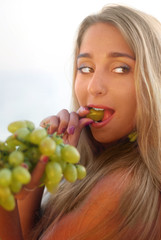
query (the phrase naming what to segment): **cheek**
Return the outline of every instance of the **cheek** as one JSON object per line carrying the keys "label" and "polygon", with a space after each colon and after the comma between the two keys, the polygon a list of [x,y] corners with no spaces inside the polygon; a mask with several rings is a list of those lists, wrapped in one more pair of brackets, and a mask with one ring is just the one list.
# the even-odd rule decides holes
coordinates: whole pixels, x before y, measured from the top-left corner
{"label": "cheek", "polygon": [[134,108],[135,110],[136,106],[136,93],[135,88],[134,81],[129,81],[129,84],[124,84],[124,88],[122,90],[120,98],[120,104],[122,99],[123,105],[123,106],[126,110],[126,108],[128,109],[129,107],[129,111],[132,112]]}
{"label": "cheek", "polygon": [[135,127],[136,121],[136,110],[137,106],[136,99],[135,87],[133,83],[127,85],[123,84],[124,88],[121,88],[120,86],[120,91],[115,91],[115,94],[112,95],[114,96],[113,100],[115,104],[115,108],[116,112],[115,111],[115,116],[113,119],[113,124],[116,124],[115,129],[117,129],[117,131],[121,133],[122,136],[125,135]]}
{"label": "cheek", "polygon": [[[120,115],[122,115],[121,118],[123,119],[124,125],[125,130],[127,126],[127,130],[130,127],[134,128],[134,127],[136,123],[136,98],[135,91],[131,91],[130,93],[132,94],[128,95],[128,93],[126,98],[125,96],[123,103],[124,103],[120,109]],[[122,108],[122,112],[121,110]]]}

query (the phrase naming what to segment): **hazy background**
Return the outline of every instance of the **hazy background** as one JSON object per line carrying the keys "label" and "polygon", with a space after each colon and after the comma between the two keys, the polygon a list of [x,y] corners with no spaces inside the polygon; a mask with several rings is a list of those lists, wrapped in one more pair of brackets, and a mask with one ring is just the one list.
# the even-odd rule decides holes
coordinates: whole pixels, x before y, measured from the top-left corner
{"label": "hazy background", "polygon": [[112,3],[119,3],[128,5],[137,8],[153,15],[161,21],[160,8],[159,0],[147,1],[136,0],[120,1],[96,0],[5,0],[0,0],[0,140],[4,140],[9,134],[7,130],[7,125],[12,121],[24,119],[33,121],[37,127],[42,119],[50,115],[55,114],[63,108],[69,108],[72,73],[71,74],[73,43],[77,28],[82,19],[87,15],[100,10],[105,4]]}

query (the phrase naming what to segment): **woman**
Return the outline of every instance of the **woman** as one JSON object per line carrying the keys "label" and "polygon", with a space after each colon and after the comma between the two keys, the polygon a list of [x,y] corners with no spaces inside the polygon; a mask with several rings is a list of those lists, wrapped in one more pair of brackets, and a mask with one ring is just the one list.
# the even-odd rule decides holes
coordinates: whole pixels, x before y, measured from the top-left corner
{"label": "woman", "polygon": [[[64,142],[77,146],[81,154],[81,161],[87,168],[87,176],[84,180],[71,184],[63,181],[58,192],[50,197],[35,224],[35,212],[40,206],[40,201],[42,194],[42,189],[33,189],[39,182],[45,167],[45,163],[39,162],[33,173],[33,179],[21,196],[29,195],[23,200],[18,200],[20,222],[18,216],[18,209],[11,213],[6,213],[2,210],[3,218],[0,222],[1,226],[5,226],[5,221],[10,220],[10,226],[15,230],[12,239],[39,239],[43,240],[58,239],[83,239],[94,240],[98,239],[113,240],[161,240],[161,202],[160,198],[161,176],[161,148],[160,144],[161,134],[161,115],[160,106],[161,94],[160,90],[161,80],[160,64],[161,60],[161,24],[152,17],[137,10],[122,6],[113,5],[105,7],[100,13],[87,17],[80,26],[76,43],[74,66],[74,83],[73,87],[74,105],[70,114],[67,110],[60,111],[57,116],[52,116],[42,121],[41,126],[46,126],[50,123],[49,133],[57,132],[63,134]],[[96,122],[85,116],[92,110],[103,111],[104,115],[102,121]],[[9,234],[4,230],[2,239],[9,240]],[[137,140],[131,139],[131,133],[136,135],[137,131]],[[18,224],[13,228],[12,219]],[[22,232],[20,225],[21,220]]]}

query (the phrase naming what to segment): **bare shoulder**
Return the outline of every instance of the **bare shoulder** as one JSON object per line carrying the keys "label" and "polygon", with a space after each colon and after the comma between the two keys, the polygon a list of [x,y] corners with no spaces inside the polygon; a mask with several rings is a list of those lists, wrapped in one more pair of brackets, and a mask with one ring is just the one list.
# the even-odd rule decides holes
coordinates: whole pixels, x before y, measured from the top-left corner
{"label": "bare shoulder", "polygon": [[125,190],[128,185],[130,180],[130,176],[127,175],[126,171],[120,170],[107,175],[100,179],[91,192],[92,195],[95,191],[96,192],[102,195],[110,193],[108,194],[114,194],[115,196],[116,192],[118,196],[119,195]]}
{"label": "bare shoulder", "polygon": [[130,176],[128,175],[126,171],[123,171],[119,170],[108,175],[99,180],[98,182],[93,188],[86,199],[86,200],[91,207],[95,208],[95,205],[99,205],[100,206],[98,210],[98,207],[97,209],[99,212],[101,207],[102,210],[105,207],[107,210],[112,211],[116,208],[119,202],[122,195],[126,190],[128,185],[129,185],[130,180]]}

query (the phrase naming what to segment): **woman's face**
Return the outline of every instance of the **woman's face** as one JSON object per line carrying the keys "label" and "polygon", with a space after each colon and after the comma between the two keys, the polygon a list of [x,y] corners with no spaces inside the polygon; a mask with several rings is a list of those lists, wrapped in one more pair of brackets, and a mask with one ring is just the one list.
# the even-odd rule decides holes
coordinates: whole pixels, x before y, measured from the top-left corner
{"label": "woman's face", "polygon": [[134,77],[135,58],[134,54],[118,29],[111,25],[106,23],[98,23],[88,28],[84,35],[81,45],[77,61],[77,72],[75,82],[75,92],[80,106],[86,106],[90,108],[104,109],[104,116],[102,122],[93,122],[90,126],[93,137],[98,141],[102,143],[109,143],[117,140],[125,136],[132,131],[135,126],[136,100]]}

